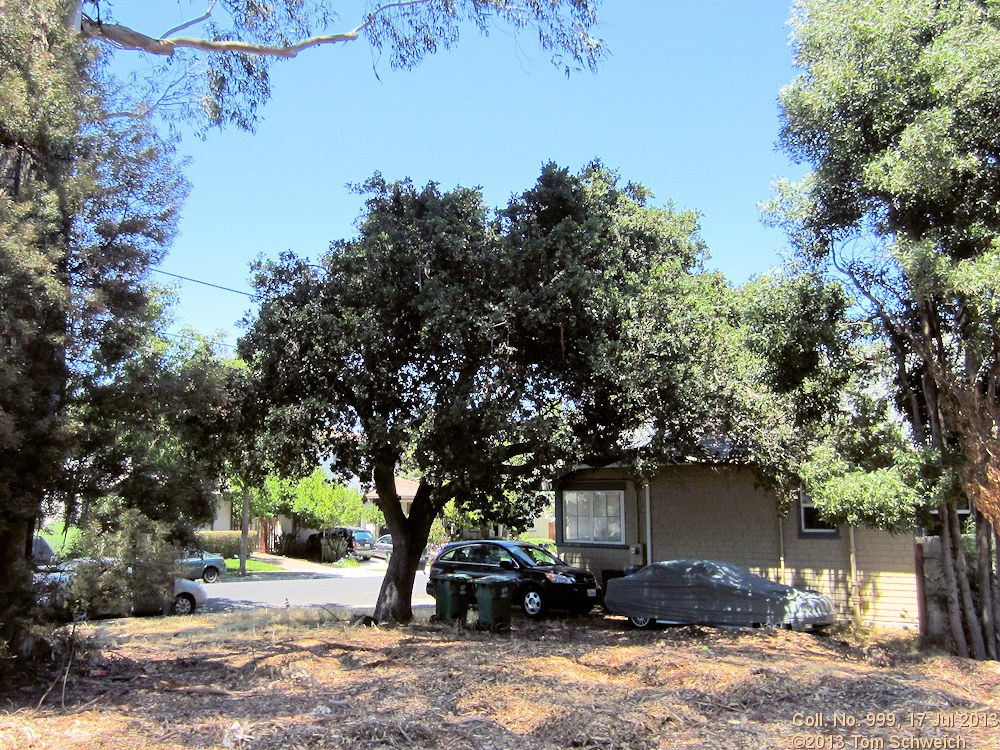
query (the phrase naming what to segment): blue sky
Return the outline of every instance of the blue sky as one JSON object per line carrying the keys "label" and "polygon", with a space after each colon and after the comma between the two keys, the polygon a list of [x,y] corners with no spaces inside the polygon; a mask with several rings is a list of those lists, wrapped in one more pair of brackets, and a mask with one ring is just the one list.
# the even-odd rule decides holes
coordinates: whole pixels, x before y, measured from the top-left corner
{"label": "blue sky", "polygon": [[[779,231],[762,226],[758,204],[769,197],[772,179],[802,174],[775,146],[779,128],[777,95],[794,75],[788,39],[789,3],[776,0],[677,2],[670,0],[605,0],[598,32],[611,52],[597,73],[583,72],[566,79],[527,35],[517,40],[500,28],[484,39],[470,28],[456,48],[434,54],[413,71],[394,71],[363,42],[309,50],[274,67],[271,98],[256,133],[212,132],[205,141],[186,137],[180,150],[192,160],[187,172],[193,188],[181,220],[179,237],[160,268],[165,272],[248,291],[248,264],[259,255],[274,257],[284,249],[315,258],[334,240],[352,236],[363,200],[348,188],[378,171],[390,179],[409,177],[419,186],[433,180],[443,187],[480,186],[489,205],[499,206],[534,183],[544,163],[551,160],[576,172],[594,157],[655,192],[655,203],[699,211],[703,236],[713,254],[709,264],[737,284],[776,265],[786,241]],[[247,297],[156,274],[154,280],[177,288],[176,324],[209,333],[222,330],[230,343],[240,334],[236,323],[252,305]],[[130,23],[126,4],[117,4],[117,21]],[[341,30],[355,19],[345,13]]]}

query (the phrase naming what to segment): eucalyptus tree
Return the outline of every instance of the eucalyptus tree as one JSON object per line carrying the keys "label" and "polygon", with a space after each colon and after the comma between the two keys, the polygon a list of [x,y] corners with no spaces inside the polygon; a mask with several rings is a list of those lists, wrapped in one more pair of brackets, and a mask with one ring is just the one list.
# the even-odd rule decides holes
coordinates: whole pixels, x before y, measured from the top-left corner
{"label": "eucalyptus tree", "polygon": [[1000,105],[1000,68],[994,55],[1000,36],[1000,9],[995,4],[966,0],[879,0],[862,6],[842,0],[799,0],[792,21],[796,62],[803,72],[781,93],[783,144],[790,154],[814,168],[799,185],[782,185],[776,203],[802,256],[827,263],[841,273],[871,320],[875,321],[893,361],[892,379],[914,443],[937,454],[934,500],[938,507],[948,585],[951,633],[959,653],[997,654],[989,580],[980,580],[978,613],[966,573],[955,506],[964,495],[972,501],[980,520],[980,542],[986,553],[991,545],[985,522],[1000,523],[1000,410],[997,399],[1000,380],[1000,335],[997,298],[1000,287],[1000,128],[995,113]]}
{"label": "eucalyptus tree", "polygon": [[[678,317],[697,307],[689,293],[704,252],[693,213],[648,206],[649,193],[594,163],[576,177],[550,163],[534,186],[497,213],[488,212],[478,191],[460,187],[444,193],[433,183],[419,190],[408,181],[388,182],[377,174],[361,188],[368,196],[358,238],[334,243],[318,268],[290,254],[258,266],[256,282],[261,310],[240,342],[240,353],[258,375],[270,407],[266,425],[275,462],[286,467],[330,460],[334,469],[374,485],[395,549],[376,608],[377,620],[410,621],[413,578],[433,520],[451,500],[496,522],[520,522],[546,502],[537,492],[540,482],[579,460],[596,460],[625,450],[653,405],[681,401],[680,355],[664,351],[657,378],[642,348],[660,335],[652,311],[676,310]],[[403,466],[421,478],[408,514],[404,514],[393,478]],[[696,329],[670,340],[678,353],[698,346]],[[677,416],[660,421],[680,424]]]}
{"label": "eucalyptus tree", "polygon": [[[533,33],[541,50],[566,72],[595,68],[605,51],[601,42],[590,34],[597,22],[597,0],[404,0],[376,3],[336,3],[331,0],[286,0],[264,3],[253,0],[203,0],[120,2],[111,3],[98,0],[66,0],[62,3],[64,24],[81,40],[119,58],[130,55],[137,63],[119,62],[135,72],[127,87],[129,115],[141,118],[152,114],[193,122],[200,127],[231,126],[253,130],[260,109],[270,96],[270,70],[275,61],[288,60],[317,47],[366,42],[379,57],[384,53],[392,68],[412,69],[431,53],[457,45],[462,31],[474,28],[486,36],[493,28],[516,35]],[[157,29],[147,28],[156,22],[163,25]],[[190,14],[178,21],[178,12]]]}

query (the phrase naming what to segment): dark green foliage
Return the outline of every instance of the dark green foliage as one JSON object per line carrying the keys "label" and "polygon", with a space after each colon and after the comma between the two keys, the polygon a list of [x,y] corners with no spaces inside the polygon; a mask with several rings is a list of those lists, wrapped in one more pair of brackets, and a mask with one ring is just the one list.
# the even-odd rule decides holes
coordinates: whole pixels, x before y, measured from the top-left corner
{"label": "dark green foliage", "polygon": [[146,608],[141,602],[157,601],[171,591],[175,574],[177,551],[167,540],[166,525],[155,523],[138,511],[126,510],[117,517],[111,527],[95,522],[84,527],[70,555],[80,560],[72,576],[70,612],[83,612],[90,616],[110,613],[123,614]]}
{"label": "dark green foliage", "polygon": [[802,73],[782,93],[783,143],[788,151],[814,169],[798,186],[782,186],[775,207],[798,249],[814,263],[828,262],[848,283],[885,346],[891,366],[884,381],[893,387],[895,404],[908,422],[910,445],[887,461],[874,440],[854,441],[853,446],[875,448],[870,461],[851,461],[835,447],[836,434],[814,458],[812,479],[838,517],[850,517],[849,505],[880,524],[894,526],[893,497],[900,518],[913,517],[912,509],[928,503],[937,505],[951,634],[957,652],[982,658],[999,653],[998,632],[974,605],[955,512],[956,499],[966,494],[980,514],[1000,524],[1000,507],[997,426],[1000,422],[1000,339],[997,335],[997,240],[1000,235],[1000,130],[996,113],[1000,107],[1000,72],[995,53],[1000,36],[1000,14],[995,4],[969,1],[881,0],[860,5],[842,0],[801,0],[796,3],[793,42]]}
{"label": "dark green foliage", "polygon": [[[117,106],[105,89],[102,66],[64,25],[65,3],[30,0],[15,12],[0,13],[0,354],[0,565],[10,572],[0,586],[0,641],[16,643],[23,629],[16,618],[32,609],[22,561],[34,524],[62,500],[72,503],[85,496],[93,475],[110,470],[90,450],[90,418],[98,410],[89,399],[121,375],[120,364],[145,342],[158,313],[147,279],[148,265],[159,260],[173,233],[177,209],[186,189],[176,172],[171,148],[140,121],[108,115]],[[122,466],[129,460],[127,448],[120,448],[116,461]]]}
{"label": "dark green foliage", "polygon": [[[335,469],[374,484],[394,541],[414,553],[394,554],[387,580],[401,595],[380,598],[380,617],[408,619],[412,575],[433,519],[450,500],[493,521],[516,525],[539,510],[538,483],[581,457],[623,455],[637,427],[662,404],[679,401],[694,386],[680,379],[687,352],[697,350],[701,333],[694,328],[662,355],[656,378],[642,364],[651,345],[669,338],[658,327],[698,306],[698,262],[703,251],[694,214],[649,207],[642,187],[618,185],[618,176],[595,163],[576,176],[549,164],[535,186],[493,216],[477,191],[461,188],[442,193],[433,183],[420,190],[407,181],[390,183],[377,175],[361,187],[369,196],[358,239],[334,243],[320,271],[290,254],[259,266],[260,313],[239,345],[271,406],[266,421],[275,463],[292,467],[333,455]],[[403,468],[422,479],[409,516],[403,516],[391,477]],[[669,418],[689,435],[699,430],[682,418],[701,411],[693,407]]]}

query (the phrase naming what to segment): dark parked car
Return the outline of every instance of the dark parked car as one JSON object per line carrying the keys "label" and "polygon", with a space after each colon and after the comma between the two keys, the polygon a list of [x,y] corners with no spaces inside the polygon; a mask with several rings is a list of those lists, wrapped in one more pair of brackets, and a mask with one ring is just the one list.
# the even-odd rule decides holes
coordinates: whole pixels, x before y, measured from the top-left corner
{"label": "dark parked car", "polygon": [[203,579],[205,583],[214,583],[227,568],[224,556],[216,553],[212,553],[199,550],[190,551],[178,560],[181,575],[185,578],[190,580]]}
{"label": "dark parked car", "polygon": [[44,565],[52,563],[55,556],[53,549],[47,540],[40,536],[33,536],[32,549],[32,561],[37,565]]}
{"label": "dark parked car", "polygon": [[601,590],[593,574],[586,570],[570,566],[550,552],[538,546],[524,542],[500,540],[478,540],[451,543],[444,546],[430,565],[427,588],[428,595],[434,596],[434,581],[438,576],[455,573],[466,574],[474,579],[497,574],[506,574],[517,582],[512,601],[519,604],[525,615],[534,618],[542,617],[551,609],[559,609],[581,614],[587,612],[601,600]]}
{"label": "dark parked car", "polygon": [[348,554],[360,560],[368,560],[374,555],[376,548],[376,540],[374,534],[370,531],[366,529],[353,527],[343,527],[351,534],[351,547]]}
{"label": "dark parked car", "polygon": [[656,624],[694,624],[714,626],[787,627],[799,630],[830,625],[836,621],[836,611],[830,599],[817,592],[798,589],[760,577],[732,563],[707,560],[675,560],[650,564],[629,576],[608,580],[604,607],[612,613],[627,616],[635,627],[646,627]]}

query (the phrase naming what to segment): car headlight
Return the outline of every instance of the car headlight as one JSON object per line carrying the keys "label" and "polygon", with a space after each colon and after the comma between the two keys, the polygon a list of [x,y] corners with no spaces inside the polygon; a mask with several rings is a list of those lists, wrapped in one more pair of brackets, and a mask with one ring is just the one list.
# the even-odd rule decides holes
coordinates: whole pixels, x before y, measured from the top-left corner
{"label": "car headlight", "polygon": [[557,584],[571,584],[576,583],[574,579],[568,576],[556,573],[546,573],[546,578],[551,582]]}

